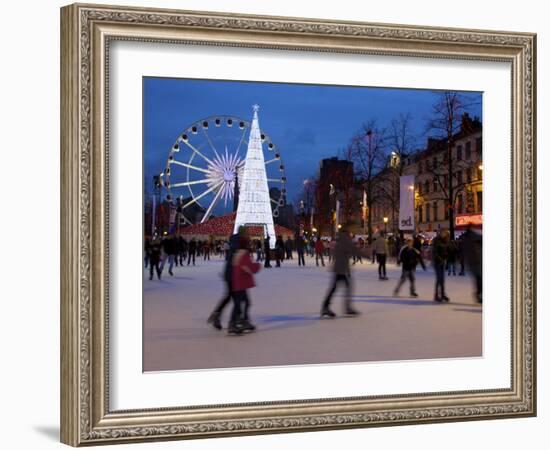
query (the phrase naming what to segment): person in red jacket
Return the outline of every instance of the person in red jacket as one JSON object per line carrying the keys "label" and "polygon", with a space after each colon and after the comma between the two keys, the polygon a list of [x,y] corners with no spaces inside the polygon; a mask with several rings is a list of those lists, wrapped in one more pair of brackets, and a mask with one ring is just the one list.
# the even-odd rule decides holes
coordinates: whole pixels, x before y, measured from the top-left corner
{"label": "person in red jacket", "polygon": [[255,330],[255,326],[249,322],[249,313],[250,301],[248,295],[247,290],[255,286],[253,274],[257,273],[260,269],[260,264],[252,261],[249,251],[249,240],[247,236],[240,236],[238,249],[233,256],[232,263],[232,280],[233,300],[234,304],[228,329],[228,334],[234,335],[238,335]]}

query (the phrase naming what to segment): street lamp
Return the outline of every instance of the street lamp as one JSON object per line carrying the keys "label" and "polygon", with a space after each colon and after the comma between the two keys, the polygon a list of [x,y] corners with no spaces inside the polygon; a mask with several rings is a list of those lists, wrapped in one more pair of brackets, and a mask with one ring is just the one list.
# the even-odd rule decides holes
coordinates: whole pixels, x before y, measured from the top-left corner
{"label": "street lamp", "polygon": [[383,218],[384,224],[384,234],[388,233],[387,232],[387,224],[389,219],[387,218],[389,217],[385,217]]}

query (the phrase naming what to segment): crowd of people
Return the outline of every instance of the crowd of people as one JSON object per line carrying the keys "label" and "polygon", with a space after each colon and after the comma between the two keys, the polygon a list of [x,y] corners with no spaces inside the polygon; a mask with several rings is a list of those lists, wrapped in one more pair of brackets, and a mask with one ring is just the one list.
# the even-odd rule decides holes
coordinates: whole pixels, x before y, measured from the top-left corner
{"label": "crowd of people", "polygon": [[425,240],[418,234],[406,239],[386,235],[383,231],[378,231],[370,241],[351,235],[343,225],[336,238],[328,239],[315,238],[307,239],[301,234],[294,238],[277,236],[273,249],[268,236],[262,240],[249,238],[245,227],[241,227],[238,232],[227,240],[209,241],[198,241],[192,237],[189,242],[180,236],[170,235],[145,242],[145,267],[149,267],[151,280],[156,272],[159,280],[166,265],[169,274],[173,275],[173,265],[195,265],[196,258],[210,259],[211,254],[225,261],[223,277],[226,286],[225,293],[206,321],[220,331],[223,327],[221,319],[224,310],[228,305],[233,304],[227,328],[228,334],[241,335],[256,330],[250,319],[250,301],[248,290],[255,286],[254,275],[262,268],[279,268],[293,259],[296,251],[299,266],[306,266],[305,254],[315,261],[316,266],[325,266],[325,259],[331,266],[333,277],[321,306],[320,318],[333,318],[337,316],[331,309],[332,298],[339,285],[343,284],[345,288],[343,311],[345,316],[352,317],[360,314],[352,305],[352,291],[351,264],[362,263],[364,258],[378,264],[378,280],[388,281],[386,266],[389,257],[394,257],[397,264],[401,266],[401,274],[392,293],[397,297],[402,286],[409,280],[409,296],[417,297],[415,273],[418,266],[426,270],[425,257],[431,259],[435,279],[434,302],[450,302],[445,289],[445,276],[456,276],[459,264],[458,276],[465,276],[468,271],[474,280],[476,300],[482,304],[482,236],[469,227],[458,239],[451,239],[448,230],[441,229],[431,241]]}
{"label": "crowd of people", "polygon": [[189,241],[180,235],[166,235],[162,237],[157,236],[152,239],[146,238],[144,245],[144,262],[145,268],[150,268],[150,280],[152,280],[156,271],[158,279],[160,280],[165,266],[168,265],[168,271],[169,275],[173,276],[173,266],[196,265],[196,260],[201,258],[205,261],[211,259],[211,255],[221,258],[225,257],[226,253],[229,249],[229,245],[228,241],[220,240],[197,240],[192,237]]}

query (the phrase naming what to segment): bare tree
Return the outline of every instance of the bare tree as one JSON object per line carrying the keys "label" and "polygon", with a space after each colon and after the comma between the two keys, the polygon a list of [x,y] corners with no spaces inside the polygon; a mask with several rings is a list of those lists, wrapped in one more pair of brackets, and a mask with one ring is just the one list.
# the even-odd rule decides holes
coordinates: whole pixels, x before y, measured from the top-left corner
{"label": "bare tree", "polygon": [[366,193],[367,207],[367,232],[370,239],[372,236],[372,207],[383,193],[380,189],[380,184],[377,176],[385,166],[386,156],[385,150],[386,146],[386,130],[377,128],[375,120],[370,120],[362,125],[360,129],[352,138],[346,150],[346,158],[354,163],[354,171],[363,186]]}
{"label": "bare tree", "polygon": [[378,177],[380,179],[379,188],[382,196],[390,206],[391,212],[392,227],[395,233],[398,229],[399,187],[400,176],[402,176],[405,165],[405,161],[417,151],[417,139],[415,135],[412,131],[412,117],[410,113],[405,114],[400,114],[398,118],[392,120],[386,141],[389,148],[390,154],[386,169],[381,172]]}
{"label": "bare tree", "polygon": [[412,129],[412,117],[410,113],[405,114],[400,114],[397,119],[392,120],[390,131],[388,137],[388,144],[392,153],[392,158],[395,158],[395,162],[393,165],[399,176],[403,174],[405,160],[415,153],[417,148],[417,138]]}
{"label": "bare tree", "polygon": [[454,91],[446,91],[441,93],[439,98],[433,106],[432,115],[427,124],[427,129],[437,140],[428,140],[428,146],[440,146],[443,153],[443,160],[433,159],[425,164],[425,170],[433,176],[433,180],[439,187],[440,197],[436,198],[444,201],[446,210],[448,214],[449,232],[453,240],[455,235],[455,205],[459,194],[464,191],[466,184],[465,180],[459,178],[465,165],[463,161],[453,156],[452,150],[455,143],[463,134],[472,131],[467,129],[470,122],[467,121],[466,109],[470,105],[462,95]]}

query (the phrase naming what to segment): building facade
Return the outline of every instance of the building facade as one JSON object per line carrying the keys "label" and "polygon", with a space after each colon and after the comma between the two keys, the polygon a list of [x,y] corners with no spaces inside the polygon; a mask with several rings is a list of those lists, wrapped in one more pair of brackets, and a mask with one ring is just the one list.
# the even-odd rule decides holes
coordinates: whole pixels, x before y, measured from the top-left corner
{"label": "building facade", "polygon": [[[483,206],[483,179],[482,126],[480,121],[465,114],[462,118],[461,130],[453,137],[450,153],[446,140],[429,138],[425,148],[399,162],[402,166],[400,170],[403,175],[415,175],[415,232],[431,235],[443,228],[450,229],[449,218],[452,210],[455,230],[460,231],[471,222],[480,228]],[[398,232],[397,222],[399,203],[397,195],[397,202],[388,195],[384,195],[373,206],[372,216],[374,231],[386,228],[388,232]],[[380,187],[386,192],[399,192],[399,171],[389,168],[380,174]]]}

